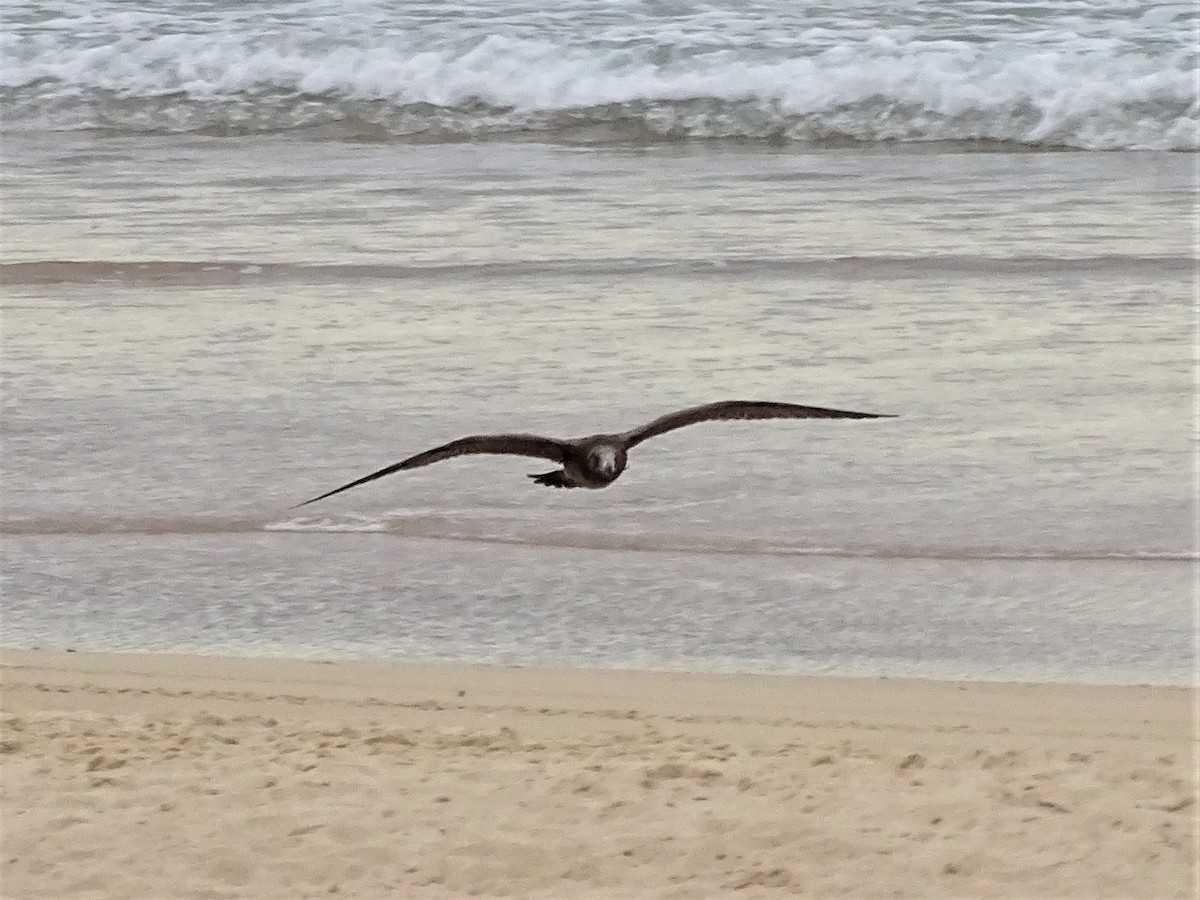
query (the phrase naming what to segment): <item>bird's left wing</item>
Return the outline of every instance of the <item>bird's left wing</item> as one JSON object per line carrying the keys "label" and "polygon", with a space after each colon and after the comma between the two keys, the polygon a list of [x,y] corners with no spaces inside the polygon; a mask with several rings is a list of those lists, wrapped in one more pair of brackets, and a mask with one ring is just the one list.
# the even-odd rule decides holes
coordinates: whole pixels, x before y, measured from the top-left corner
{"label": "bird's left wing", "polygon": [[706,421],[719,420],[752,420],[794,418],[854,418],[858,419],[888,417],[888,415],[800,405],[782,402],[731,400],[711,403],[689,408],[664,415],[623,435],[630,448],[650,438],[678,428]]}
{"label": "bird's left wing", "polygon": [[395,472],[419,467],[466,454],[504,454],[537,457],[563,463],[570,445],[566,442],[536,435],[518,434],[497,434],[465,437],[423,452],[369,474],[297,505],[292,509],[301,507]]}

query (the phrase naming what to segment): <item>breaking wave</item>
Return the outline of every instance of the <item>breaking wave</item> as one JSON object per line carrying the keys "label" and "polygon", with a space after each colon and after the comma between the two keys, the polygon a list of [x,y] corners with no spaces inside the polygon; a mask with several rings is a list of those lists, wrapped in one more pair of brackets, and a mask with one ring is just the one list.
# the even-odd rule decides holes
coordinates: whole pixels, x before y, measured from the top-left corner
{"label": "breaking wave", "polygon": [[844,10],[807,11],[778,1],[740,8],[679,3],[668,16],[647,3],[597,5],[548,0],[480,7],[436,3],[408,10],[368,2],[277,4],[259,0],[186,16],[104,4],[76,13],[38,3],[20,4],[0,42],[0,108],[6,128],[226,135],[290,132],[320,138],[424,142],[529,139],[597,146],[733,140],[770,146],[948,142],[955,144],[1038,148],[1200,150],[1200,52],[1196,45],[1198,8],[1189,4],[1087,3],[1013,8],[990,2],[945,4],[939,12],[849,4]]}

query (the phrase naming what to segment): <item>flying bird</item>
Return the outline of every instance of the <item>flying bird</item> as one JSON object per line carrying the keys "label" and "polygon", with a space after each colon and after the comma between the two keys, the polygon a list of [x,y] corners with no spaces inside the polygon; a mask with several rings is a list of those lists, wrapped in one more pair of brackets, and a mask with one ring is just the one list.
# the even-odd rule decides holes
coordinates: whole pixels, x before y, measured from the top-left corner
{"label": "flying bird", "polygon": [[628,451],[648,439],[682,427],[713,420],[740,420],[834,418],[860,419],[894,417],[889,414],[877,414],[767,401],[728,400],[701,405],[666,414],[630,431],[613,434],[599,434],[566,440],[528,434],[500,434],[468,436],[423,452],[378,470],[292,507],[299,508],[395,472],[413,469],[466,454],[506,454],[548,459],[562,467],[552,471],[528,476],[540,485],[561,488],[605,488],[617,479],[626,468]]}

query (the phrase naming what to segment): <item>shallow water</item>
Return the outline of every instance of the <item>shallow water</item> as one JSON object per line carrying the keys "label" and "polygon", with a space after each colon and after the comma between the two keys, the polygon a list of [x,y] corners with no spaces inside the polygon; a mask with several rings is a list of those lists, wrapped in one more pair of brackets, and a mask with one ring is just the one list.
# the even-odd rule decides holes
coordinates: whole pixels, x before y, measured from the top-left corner
{"label": "shallow water", "polygon": [[[988,154],[680,148],[633,152],[508,143],[430,146],[297,140],[293,137],[108,136],[85,134],[7,138],[4,195],[3,488],[4,643],[312,655],[378,655],[627,666],[1159,681],[1186,679],[1193,666],[1195,237],[1188,229],[1195,159],[1179,154]],[[546,464],[510,458],[466,458],[381,480],[294,513],[288,506],[380,466],[465,433],[512,429],[568,436],[629,427],[677,406],[738,395],[900,414],[896,420],[710,424],[673,433],[636,448],[624,476],[605,492],[543,490],[524,478]]]}

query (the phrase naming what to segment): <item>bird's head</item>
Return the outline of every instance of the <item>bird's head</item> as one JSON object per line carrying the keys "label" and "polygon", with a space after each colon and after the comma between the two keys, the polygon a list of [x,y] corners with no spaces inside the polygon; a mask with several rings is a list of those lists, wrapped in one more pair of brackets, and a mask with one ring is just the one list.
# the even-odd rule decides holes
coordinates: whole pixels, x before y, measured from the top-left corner
{"label": "bird's head", "polygon": [[623,449],[619,446],[611,444],[599,444],[588,451],[588,462],[591,469],[598,474],[606,478],[614,479],[622,472],[626,464],[626,455]]}

